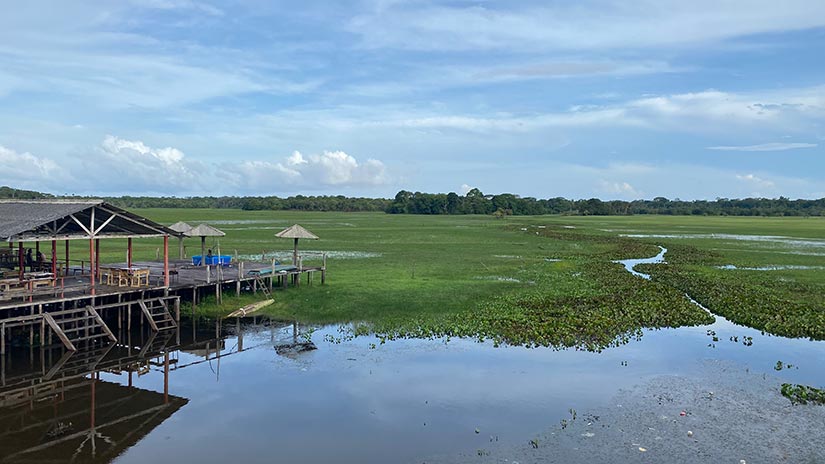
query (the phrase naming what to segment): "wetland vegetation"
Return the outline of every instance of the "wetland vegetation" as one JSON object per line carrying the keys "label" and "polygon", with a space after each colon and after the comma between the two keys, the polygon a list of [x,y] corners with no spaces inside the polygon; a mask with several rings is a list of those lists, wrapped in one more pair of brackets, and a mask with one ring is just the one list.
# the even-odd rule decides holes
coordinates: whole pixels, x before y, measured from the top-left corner
{"label": "wetland vegetation", "polygon": [[[322,237],[310,247],[340,257],[329,261],[328,285],[307,287],[278,294],[277,303],[266,310],[273,317],[316,324],[348,324],[354,334],[377,333],[386,340],[401,337],[474,337],[512,345],[570,347],[597,351],[639,337],[644,329],[709,324],[713,318],[684,294],[732,321],[776,335],[825,339],[825,289],[822,266],[825,249],[825,221],[821,218],[748,218],[641,216],[633,217],[590,217],[538,216],[497,219],[488,215],[434,216],[369,213],[313,213],[193,209],[154,209],[137,211],[165,224],[177,221],[220,223],[228,235],[219,242],[223,253],[258,256],[289,250],[290,244],[273,238],[277,229],[298,222]],[[649,281],[630,274],[614,260],[655,256],[660,250],[659,245],[667,247],[666,263],[636,266],[653,277]],[[243,297],[240,302],[228,298],[223,306],[208,304],[199,306],[199,314],[216,315],[227,313],[255,297]],[[747,269],[775,265],[771,272]]]}

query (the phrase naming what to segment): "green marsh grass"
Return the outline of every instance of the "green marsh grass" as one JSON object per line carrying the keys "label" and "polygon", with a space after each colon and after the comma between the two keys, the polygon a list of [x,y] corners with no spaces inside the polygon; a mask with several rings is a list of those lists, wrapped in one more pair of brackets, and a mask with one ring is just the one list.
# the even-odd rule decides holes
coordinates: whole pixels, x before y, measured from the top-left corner
{"label": "green marsh grass", "polygon": [[[717,266],[755,267],[772,265],[825,266],[825,247],[797,246],[780,241],[745,241],[710,234],[783,236],[801,239],[825,240],[825,221],[821,218],[745,218],[645,216],[623,217],[587,217],[553,216],[527,217],[387,215],[382,213],[342,213],[177,209],[151,209],[134,211],[166,225],[182,220],[194,225],[207,221],[228,233],[219,241],[221,254],[257,255],[291,250],[291,242],[273,237],[281,229],[298,222],[322,238],[318,241],[300,241],[301,250],[340,252],[347,258],[329,259],[327,285],[303,286],[275,293],[276,304],[264,310],[273,317],[315,324],[352,324],[358,332],[374,332],[388,338],[411,336],[435,337],[464,336],[492,339],[498,343],[601,349],[640,335],[641,329],[710,323],[710,317],[683,297],[684,291],[728,319],[776,334],[825,338],[823,300],[825,271],[816,269],[763,271],[723,270]],[[631,275],[612,260],[654,256],[660,245],[668,248],[667,265],[648,265],[644,270],[654,276],[650,282]],[[222,305],[199,305],[198,314],[223,315],[255,299],[246,295],[239,300],[227,298]],[[135,241],[135,260],[154,259],[162,242],[156,239]],[[125,261],[125,243],[101,242],[103,261]],[[188,255],[201,253],[198,239],[186,239]],[[88,255],[88,244],[73,244],[74,256]],[[673,237],[622,238],[619,234],[668,235]],[[217,253],[218,241],[208,240],[207,245]],[[170,244],[173,256],[178,251],[175,239]]]}

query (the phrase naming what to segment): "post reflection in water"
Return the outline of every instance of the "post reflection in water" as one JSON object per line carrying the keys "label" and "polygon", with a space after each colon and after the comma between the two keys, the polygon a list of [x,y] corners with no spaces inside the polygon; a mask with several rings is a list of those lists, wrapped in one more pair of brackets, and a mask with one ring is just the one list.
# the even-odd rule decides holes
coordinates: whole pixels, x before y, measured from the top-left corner
{"label": "post reflection in water", "polygon": [[[158,332],[137,331],[118,337],[127,343],[91,344],[75,352],[66,351],[59,347],[9,350],[0,357],[0,462],[84,462],[109,463],[138,442],[190,401],[170,393],[170,372],[200,363],[210,363],[218,381],[221,357],[244,351],[243,328],[239,319],[232,331],[238,344],[227,351],[224,328],[219,320],[199,324],[196,320],[187,328]],[[256,332],[267,330],[271,332],[270,341],[275,341],[275,324],[267,321],[264,325],[253,319],[252,329]],[[187,363],[181,363],[180,355],[187,352]],[[294,324],[292,337],[297,337],[298,327]],[[142,379],[141,388],[135,386],[137,379]],[[184,332],[188,339],[180,340]]]}
{"label": "post reflection in water", "polygon": [[[140,348],[117,345],[92,346],[76,352],[65,352],[57,358],[46,349],[32,360],[4,358],[2,364],[3,376],[0,388],[0,458],[4,462],[109,462],[186,404],[188,400],[168,394],[169,367],[171,362],[169,342],[175,334],[164,334],[161,341],[152,336]],[[134,375],[145,375],[154,369],[163,369],[164,389],[161,393],[132,386]],[[101,380],[101,373],[120,375],[126,373],[126,386],[114,381]],[[55,358],[50,366],[47,360]]]}

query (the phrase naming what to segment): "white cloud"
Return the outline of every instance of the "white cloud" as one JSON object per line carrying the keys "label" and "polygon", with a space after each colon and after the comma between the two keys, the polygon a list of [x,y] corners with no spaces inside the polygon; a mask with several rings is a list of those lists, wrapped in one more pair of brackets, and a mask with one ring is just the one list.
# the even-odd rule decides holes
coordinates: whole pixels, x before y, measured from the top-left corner
{"label": "white cloud", "polygon": [[806,148],[814,148],[818,146],[818,144],[806,143],[767,143],[763,144],[744,146],[719,146],[705,147],[710,150],[729,151],[755,152],[778,151],[782,151]]}
{"label": "white cloud", "polygon": [[599,180],[598,187],[601,192],[621,198],[626,199],[636,199],[641,197],[642,193],[635,189],[632,185],[627,182],[613,182],[605,180]]}
{"label": "white cloud", "polygon": [[771,189],[775,187],[775,182],[761,178],[753,174],[746,174],[742,175],[737,173],[736,178],[741,181],[750,184],[759,188],[767,189]]}
{"label": "white cloud", "polygon": [[466,196],[467,193],[475,187],[473,187],[465,183],[461,185],[460,190],[462,196]]}
{"label": "white cloud", "polygon": [[33,155],[27,152],[20,153],[4,146],[0,145],[0,184],[18,188],[37,190],[44,190],[58,185],[68,177],[54,160]]}
{"label": "white cloud", "polygon": [[789,0],[781,3],[765,0],[747,2],[700,0],[687,3],[676,0],[617,2],[607,0],[578,2],[574,6],[565,3],[532,5],[528,3],[472,4],[458,2],[451,5],[435,5],[428,1],[386,3],[378,2],[374,10],[357,16],[348,25],[349,32],[362,36],[362,46],[369,48],[394,48],[428,50],[486,50],[490,49],[529,50],[607,50],[636,47],[647,48],[676,47],[714,42],[751,35],[808,29],[825,25],[825,12],[817,0]]}
{"label": "white cloud", "polygon": [[[361,122],[354,119],[347,122],[350,127],[359,125],[440,130],[460,130],[476,132],[502,131],[507,132],[527,132],[546,128],[608,127],[644,127],[650,129],[695,132],[716,132],[733,129],[742,130],[762,129],[802,131],[815,128],[825,116],[825,86],[748,94],[714,90],[677,94],[648,96],[608,105],[575,105],[567,111],[524,115],[502,114],[494,116],[481,116],[462,114],[416,114],[415,110],[385,114],[380,120]],[[808,144],[765,144],[766,148],[784,147],[805,148]],[[369,118],[370,114],[361,114],[360,118]],[[336,124],[341,127],[345,122],[337,120]]]}
{"label": "white cloud", "polygon": [[296,151],[282,161],[245,161],[235,165],[223,164],[222,171],[229,175],[234,186],[243,190],[255,189],[269,191],[287,186],[293,189],[322,189],[328,187],[377,186],[388,183],[388,177],[385,166],[380,160],[370,159],[360,163],[352,156],[342,151],[325,151],[320,154],[304,155]]}
{"label": "white cloud", "polygon": [[181,150],[171,147],[153,148],[140,141],[123,139],[109,134],[98,147],[81,155],[81,164],[72,166],[76,171],[76,177],[89,179],[91,186],[99,191],[127,192],[140,194],[200,191],[214,182],[218,183],[221,179],[216,179],[207,167],[201,163],[187,158]]}

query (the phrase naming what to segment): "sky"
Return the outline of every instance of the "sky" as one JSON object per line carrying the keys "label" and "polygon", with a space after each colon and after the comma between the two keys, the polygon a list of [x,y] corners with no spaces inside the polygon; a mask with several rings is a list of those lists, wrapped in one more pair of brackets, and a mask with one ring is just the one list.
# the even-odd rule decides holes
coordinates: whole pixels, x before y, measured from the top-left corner
{"label": "sky", "polygon": [[655,198],[703,199],[755,197],[825,198],[825,4],[820,0],[492,1],[371,0],[327,1],[224,0],[0,1],[0,184],[66,195],[333,195],[391,197],[398,191],[513,193],[521,196],[618,199]]}

